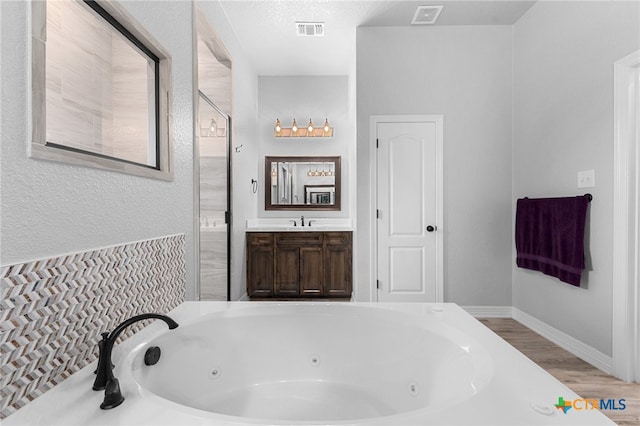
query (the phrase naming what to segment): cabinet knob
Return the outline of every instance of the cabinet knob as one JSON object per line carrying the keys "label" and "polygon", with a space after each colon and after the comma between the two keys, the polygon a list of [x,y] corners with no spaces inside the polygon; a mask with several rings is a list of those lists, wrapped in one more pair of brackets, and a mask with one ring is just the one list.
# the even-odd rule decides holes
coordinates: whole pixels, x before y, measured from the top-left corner
{"label": "cabinet knob", "polygon": [[436,228],[438,227],[430,225],[426,227],[427,232],[433,232],[438,229]]}

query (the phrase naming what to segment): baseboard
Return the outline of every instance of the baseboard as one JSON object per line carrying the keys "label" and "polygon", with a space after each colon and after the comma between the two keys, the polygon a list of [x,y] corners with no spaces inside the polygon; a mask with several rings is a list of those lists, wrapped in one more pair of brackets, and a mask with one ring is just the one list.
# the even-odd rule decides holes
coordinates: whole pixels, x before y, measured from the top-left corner
{"label": "baseboard", "polygon": [[588,345],[553,327],[514,307],[512,309],[512,318],[527,327],[576,356],[587,362],[595,367],[608,374],[612,373],[612,357],[608,356]]}
{"label": "baseboard", "polygon": [[461,306],[465,311],[476,318],[512,318],[512,306]]}

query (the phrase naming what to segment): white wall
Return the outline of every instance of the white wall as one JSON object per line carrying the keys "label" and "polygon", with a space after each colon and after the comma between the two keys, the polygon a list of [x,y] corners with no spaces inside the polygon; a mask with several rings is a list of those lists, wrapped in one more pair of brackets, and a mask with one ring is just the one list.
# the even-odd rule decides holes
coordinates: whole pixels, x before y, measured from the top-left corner
{"label": "white wall", "polygon": [[[537,2],[514,26],[514,127],[513,150],[513,200],[525,196],[535,197],[575,195],[589,192],[593,194],[588,222],[587,243],[590,259],[587,263],[590,270],[583,275],[584,285],[579,289],[537,272],[513,267],[513,306],[564,332],[607,355],[611,355],[612,283],[613,119],[613,62],[640,48],[640,11],[638,2]],[[595,169],[596,188],[577,189],[577,171]]]}
{"label": "white wall", "polygon": [[375,156],[369,134],[369,116],[386,114],[444,114],[444,222],[439,231],[444,233],[444,264],[445,300],[463,305],[511,306],[511,115],[512,77],[511,71],[512,39],[511,26],[443,27],[426,28],[404,27],[364,27],[357,30],[357,115],[358,119],[357,174],[358,233],[357,242],[359,249],[354,264],[358,273],[357,291],[359,300],[366,300],[373,277],[369,276],[369,255],[374,243],[369,241],[370,217],[370,200],[369,167]]}
{"label": "white wall", "polygon": [[[27,144],[30,138],[30,2],[0,2],[2,10],[1,40],[2,80],[1,175],[0,186],[2,207],[0,229],[1,237],[0,264],[8,264],[178,233],[186,234],[187,283],[194,282],[194,269],[193,231],[192,80],[191,22],[192,6],[190,2],[158,2],[150,3],[133,1],[122,4],[172,55],[174,168],[176,180],[168,182],[117,173],[27,158]],[[193,290],[187,287],[187,298],[193,298]],[[176,27],[173,22],[182,22]]]}
{"label": "white wall", "polygon": [[[351,217],[350,204],[349,183],[354,169],[350,166],[349,145],[354,143],[349,134],[350,127],[348,116],[349,107],[348,98],[348,76],[259,76],[259,136],[260,146],[259,169],[260,175],[258,213],[260,217],[298,217],[302,215],[310,217]],[[264,156],[341,156],[341,210],[334,212],[290,211],[265,211],[264,206]],[[280,119],[283,127],[290,127],[294,117],[299,127],[305,128],[310,117],[315,126],[322,126],[326,117],[334,130],[334,138],[277,138],[272,135],[276,118]]]}
{"label": "white wall", "polygon": [[[258,104],[258,79],[253,65],[247,59],[218,2],[205,1],[197,3],[231,56],[232,64],[232,144],[232,214],[231,285],[230,300],[239,300],[246,292],[245,224],[247,218],[257,218],[257,206],[262,200],[252,191],[251,178],[263,181],[258,169],[260,163],[257,130]],[[233,149],[240,146],[238,153]]]}

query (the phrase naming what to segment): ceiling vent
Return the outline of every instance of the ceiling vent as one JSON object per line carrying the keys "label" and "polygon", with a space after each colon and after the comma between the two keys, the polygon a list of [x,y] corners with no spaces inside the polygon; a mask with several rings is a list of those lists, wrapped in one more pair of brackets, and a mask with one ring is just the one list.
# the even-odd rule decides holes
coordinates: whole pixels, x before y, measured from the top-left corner
{"label": "ceiling vent", "polygon": [[419,6],[416,11],[413,18],[411,25],[425,25],[434,24],[438,18],[443,8],[442,4],[437,6]]}
{"label": "ceiling vent", "polygon": [[296,22],[297,34],[299,36],[324,36],[324,22]]}

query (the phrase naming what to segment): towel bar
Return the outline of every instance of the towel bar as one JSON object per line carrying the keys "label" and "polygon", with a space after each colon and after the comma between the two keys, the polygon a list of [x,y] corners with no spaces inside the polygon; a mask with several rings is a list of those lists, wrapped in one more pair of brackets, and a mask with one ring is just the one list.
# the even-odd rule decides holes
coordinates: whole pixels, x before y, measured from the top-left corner
{"label": "towel bar", "polygon": [[[593,198],[592,194],[588,193],[584,194],[583,196],[588,198],[588,199],[590,203],[593,199]],[[529,199],[529,197],[524,197],[524,199]]]}

